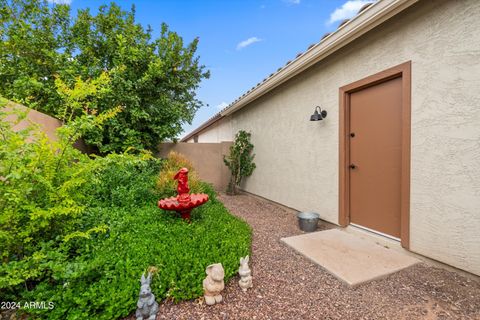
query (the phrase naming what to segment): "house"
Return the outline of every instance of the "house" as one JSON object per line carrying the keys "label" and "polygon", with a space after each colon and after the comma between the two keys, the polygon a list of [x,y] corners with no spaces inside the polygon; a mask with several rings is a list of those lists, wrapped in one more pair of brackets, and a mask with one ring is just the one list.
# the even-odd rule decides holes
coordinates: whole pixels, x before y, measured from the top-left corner
{"label": "house", "polygon": [[[480,276],[480,32],[480,2],[476,0],[453,1],[447,0],[380,0],[362,10],[353,18],[265,79],[184,138],[184,142],[216,142],[233,139],[235,133],[242,129],[251,132],[256,155],[256,169],[241,187],[246,191],[298,210],[318,212],[324,220],[340,225],[365,229],[399,241],[404,248]],[[309,121],[317,106],[328,113],[322,121]]]}

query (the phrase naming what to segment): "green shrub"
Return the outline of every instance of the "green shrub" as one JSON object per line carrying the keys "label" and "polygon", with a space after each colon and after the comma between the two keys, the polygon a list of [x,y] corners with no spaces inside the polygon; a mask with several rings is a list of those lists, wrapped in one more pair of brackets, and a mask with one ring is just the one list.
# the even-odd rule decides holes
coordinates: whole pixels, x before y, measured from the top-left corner
{"label": "green shrub", "polygon": [[239,257],[250,253],[251,231],[246,223],[231,215],[216,198],[213,187],[198,181],[198,189],[210,195],[210,201],[192,212],[192,224],[187,224],[174,213],[161,210],[155,206],[159,194],[167,191],[156,189],[156,182],[162,161],[154,159],[147,152],[139,155],[124,154],[90,158],[72,148],[70,142],[75,140],[75,132],[88,125],[88,121],[65,129],[60,142],[52,144],[42,135],[27,144],[28,132],[12,132],[8,125],[0,120],[0,251],[2,255],[0,270],[0,301],[45,301],[54,303],[55,309],[26,309],[33,317],[53,319],[114,319],[126,316],[135,311],[140,286],[139,277],[148,269],[157,269],[152,284],[152,289],[158,300],[167,298],[175,300],[192,299],[202,295],[202,283],[207,265],[220,262],[224,265],[226,281],[236,274]]}
{"label": "green shrub", "polygon": [[4,107],[8,102],[8,100],[0,96],[0,107]]}
{"label": "green shrub", "polygon": [[188,183],[190,188],[190,193],[200,193],[204,192],[203,188],[204,184],[201,184],[196,171],[191,161],[187,159],[184,155],[173,151],[170,151],[168,155],[163,164],[161,172],[159,173],[156,185],[157,190],[161,197],[169,197],[177,195],[176,186],[177,188],[177,181],[173,179],[178,170],[184,167],[188,169],[189,171],[188,175],[189,179]]}
{"label": "green shrub", "polygon": [[152,289],[158,300],[169,298],[176,301],[196,298],[203,294],[202,281],[205,276],[205,269],[209,264],[220,262],[224,265],[226,282],[237,273],[239,257],[249,254],[251,233],[248,225],[229,214],[225,207],[214,196],[205,205],[194,210],[191,224],[186,223],[171,213],[165,212],[151,205],[135,208],[123,207],[96,207],[88,210],[89,218],[108,226],[108,232],[91,239],[81,239],[83,243],[76,258],[56,266],[54,275],[56,285],[41,284],[23,297],[27,299],[33,299],[37,301],[54,301],[56,308],[48,311],[34,310],[40,315],[48,315],[48,319],[74,319],[79,318],[112,319],[128,315],[135,310],[138,297],[140,275],[150,267],[154,267],[159,271],[153,276]]}
{"label": "green shrub", "polygon": [[257,165],[253,161],[255,154],[252,154],[254,146],[250,141],[251,133],[241,130],[235,135],[234,143],[230,147],[230,152],[228,156],[224,156],[224,163],[231,170],[231,175],[227,190],[227,194],[237,194],[237,188],[245,177],[249,177],[253,172]]}
{"label": "green shrub", "polygon": [[90,206],[118,206],[123,207],[142,206],[147,203],[155,204],[158,199],[154,189],[156,175],[162,166],[162,161],[152,157],[150,153],[142,153],[135,155],[126,153],[124,154],[110,154],[104,157],[96,157],[94,162],[95,166],[92,179],[88,185],[88,189],[84,190],[90,194]]}
{"label": "green shrub", "polygon": [[[57,253],[62,256],[63,252],[55,252],[68,238],[85,237],[94,232],[101,232],[103,228],[85,229],[81,223],[81,216],[84,211],[87,194],[78,191],[88,182],[90,173],[89,167],[90,159],[71,146],[71,141],[76,140],[76,130],[69,126],[61,130],[61,139],[57,142],[52,142],[34,126],[17,132],[11,131],[12,123],[5,121],[6,112],[0,111],[0,253],[2,261],[0,268],[0,291],[4,294],[16,292],[18,286],[23,286],[29,289],[39,282],[48,278],[48,262]],[[26,115],[17,114],[19,122]]]}

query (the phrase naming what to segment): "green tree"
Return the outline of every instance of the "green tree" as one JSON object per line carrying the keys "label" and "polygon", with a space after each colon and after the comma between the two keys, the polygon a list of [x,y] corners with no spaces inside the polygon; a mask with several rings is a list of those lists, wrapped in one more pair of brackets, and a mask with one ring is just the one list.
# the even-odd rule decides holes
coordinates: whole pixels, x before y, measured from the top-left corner
{"label": "green tree", "polygon": [[0,0],[0,94],[7,98],[24,104],[54,116],[56,108],[61,105],[61,100],[56,91],[54,81],[54,74],[63,74],[71,54],[71,48],[66,47],[70,27],[68,6],[60,5],[52,7],[41,1],[16,1]]}
{"label": "green tree", "polygon": [[256,167],[255,163],[253,161],[255,155],[252,153],[254,146],[250,141],[251,133],[241,130],[236,134],[234,142],[230,148],[230,153],[228,156],[224,156],[224,162],[231,172],[231,176],[227,191],[230,194],[237,194],[237,186],[239,186],[243,178],[251,175]]}
{"label": "green tree", "polygon": [[108,87],[98,94],[92,92],[92,97],[96,102],[92,113],[101,113],[120,106],[123,111],[104,124],[102,132],[93,131],[85,135],[86,142],[97,147],[103,153],[124,150],[128,147],[154,149],[159,142],[168,139],[174,139],[181,131],[182,124],[191,122],[196,111],[202,104],[196,97],[196,91],[201,80],[210,76],[196,55],[198,38],[186,45],[178,34],[169,30],[167,24],[162,24],[160,36],[153,40],[151,27],[145,28],[135,22],[135,8],[125,12],[116,4],[102,5],[94,16],[88,9],[78,11],[76,17],[71,17],[69,5],[53,5],[44,0],[0,0],[0,94],[53,116],[62,117],[67,102],[58,87],[59,80],[70,88],[81,82],[96,81],[104,72],[109,74]]}

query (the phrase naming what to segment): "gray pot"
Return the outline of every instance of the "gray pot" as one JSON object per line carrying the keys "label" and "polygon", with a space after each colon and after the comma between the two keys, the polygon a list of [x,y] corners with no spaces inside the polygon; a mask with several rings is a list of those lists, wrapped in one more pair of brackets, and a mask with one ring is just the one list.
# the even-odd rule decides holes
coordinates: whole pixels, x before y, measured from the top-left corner
{"label": "gray pot", "polygon": [[308,232],[312,232],[316,230],[319,218],[319,214],[318,213],[310,212],[302,212],[297,214],[298,221],[299,227],[302,231]]}

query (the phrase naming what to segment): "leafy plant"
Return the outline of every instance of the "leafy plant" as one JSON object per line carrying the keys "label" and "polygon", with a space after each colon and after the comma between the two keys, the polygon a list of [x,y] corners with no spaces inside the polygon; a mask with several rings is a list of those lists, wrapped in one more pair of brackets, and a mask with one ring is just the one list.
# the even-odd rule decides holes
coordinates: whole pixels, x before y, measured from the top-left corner
{"label": "leafy plant", "polygon": [[209,194],[209,201],[192,212],[192,224],[187,224],[173,214],[159,209],[156,205],[159,195],[170,192],[156,185],[161,166],[189,165],[180,155],[173,155],[167,160],[154,159],[149,152],[113,154],[89,158],[72,147],[70,142],[93,126],[101,126],[104,118],[112,115],[83,115],[61,129],[60,140],[53,143],[35,130],[11,131],[12,124],[0,118],[0,251],[2,262],[0,266],[0,301],[46,301],[54,303],[54,309],[35,309],[21,310],[36,318],[49,319],[115,319],[128,316],[136,309],[140,275],[148,269],[157,270],[153,279],[152,288],[158,300],[165,299],[180,300],[197,298],[203,294],[202,285],[206,266],[220,261],[225,267],[225,281],[231,279],[237,272],[239,257],[250,253],[251,229],[245,222],[231,215],[217,199],[212,187],[198,180],[197,188]]}
{"label": "leafy plant", "polygon": [[[198,39],[188,43],[162,23],[158,38],[153,38],[153,30],[149,27],[145,28],[135,22],[135,8],[125,12],[115,3],[100,6],[94,15],[89,9],[81,9],[75,14],[71,14],[69,4],[53,4],[43,0],[0,0],[0,91],[1,95],[53,116],[65,118],[65,110],[74,120],[80,113],[72,113],[63,106],[73,104],[62,93],[61,88],[72,88],[96,101],[94,108],[88,108],[87,113],[103,113],[119,106],[124,110],[117,117],[109,119],[102,128],[95,128],[85,138],[86,142],[97,147],[101,153],[122,152],[129,148],[154,150],[161,140],[174,139],[181,132],[183,123],[191,122],[196,111],[202,104],[196,97],[196,91],[202,79],[210,77],[196,54]],[[106,73],[109,78],[99,91],[90,91],[88,83],[101,78]]]}
{"label": "leafy plant", "polygon": [[191,161],[187,159],[184,155],[173,151],[171,151],[167,156],[163,164],[162,169],[159,174],[156,185],[158,191],[161,197],[169,197],[177,195],[176,186],[177,188],[177,181],[173,179],[178,170],[185,166],[189,171],[188,176],[190,181],[188,181],[191,193],[199,193],[204,192],[203,188],[203,184],[201,184],[196,171]]}
{"label": "leafy plant", "polygon": [[133,154],[129,153],[117,154],[110,154],[104,157],[95,156],[95,160],[92,165],[92,178],[86,191],[89,193],[89,206],[110,207],[132,207],[143,206],[147,204],[154,205],[158,197],[153,187],[155,183],[156,177],[162,165],[163,161],[155,158],[147,151]]}
{"label": "leafy plant", "polygon": [[[0,111],[0,252],[2,263],[0,269],[0,289],[10,291],[22,283],[27,289],[31,289],[38,281],[42,281],[48,274],[48,259],[64,242],[77,237],[90,237],[91,233],[102,232],[102,227],[94,226],[90,229],[82,226],[80,221],[85,209],[84,203],[88,197],[88,193],[80,192],[90,179],[91,175],[90,164],[92,160],[72,147],[72,143],[81,133],[82,128],[99,125],[100,118],[88,119],[80,118],[82,126],[66,126],[59,130],[59,141],[51,141],[34,125],[16,132],[12,130],[12,123],[4,118],[8,115],[5,111]],[[17,121],[23,120],[26,115],[17,115]],[[61,250],[57,254],[64,256]]]}
{"label": "leafy plant", "polygon": [[237,194],[237,186],[239,186],[243,178],[250,176],[256,167],[255,163],[253,161],[255,155],[252,153],[254,146],[250,141],[251,133],[241,130],[236,134],[234,142],[230,148],[230,152],[228,156],[224,156],[224,162],[231,172],[231,176],[227,191],[230,194]]}
{"label": "leafy plant", "polygon": [[0,96],[0,107],[4,107],[8,102],[8,100]]}
{"label": "leafy plant", "polygon": [[203,206],[195,209],[191,224],[187,224],[173,214],[162,211],[150,203],[135,207],[96,207],[88,210],[88,220],[108,225],[108,232],[89,239],[78,239],[82,244],[76,257],[56,264],[54,274],[56,280],[52,283],[43,282],[31,291],[23,291],[22,298],[26,300],[31,299],[38,301],[53,301],[56,307],[52,310],[28,310],[43,318],[54,319],[114,319],[127,316],[136,310],[140,275],[148,269],[156,270],[151,286],[158,301],[168,299],[176,301],[193,299],[203,295],[202,282],[205,276],[205,269],[209,264],[220,262],[224,265],[226,282],[235,276],[238,269],[238,258],[250,253],[251,231],[247,224],[232,216],[215,197],[210,188],[211,199]]}
{"label": "leafy plant", "polygon": [[98,111],[99,100],[111,92],[109,87],[111,80],[109,73],[103,71],[97,78],[84,80],[80,77],[76,77],[71,87],[60,78],[56,76],[55,83],[58,93],[62,99],[63,105],[58,108],[56,113],[59,119],[67,123],[79,116],[86,115],[96,115]]}

